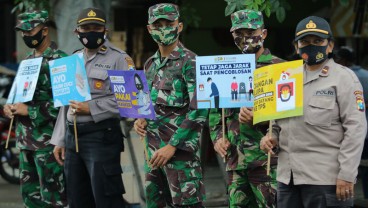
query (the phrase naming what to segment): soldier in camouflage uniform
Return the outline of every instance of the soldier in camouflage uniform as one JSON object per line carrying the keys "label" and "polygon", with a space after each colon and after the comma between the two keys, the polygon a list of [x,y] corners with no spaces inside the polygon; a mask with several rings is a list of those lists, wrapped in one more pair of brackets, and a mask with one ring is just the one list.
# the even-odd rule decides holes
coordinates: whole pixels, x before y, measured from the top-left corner
{"label": "soldier in camouflage uniform", "polygon": [[50,78],[48,61],[67,56],[63,51],[57,50],[56,44],[50,41],[47,21],[48,17],[47,11],[34,11],[21,14],[18,17],[19,24],[16,26],[16,30],[21,31],[25,44],[30,48],[35,48],[25,59],[30,59],[38,57],[43,57],[41,68],[34,95],[32,101],[24,103],[17,103],[10,105],[4,107],[6,115],[11,118],[15,116],[16,122],[16,127],[17,145],[20,150],[20,176],[21,192],[25,207],[35,208],[60,207],[67,207],[65,186],[63,172],[63,167],[58,164],[53,155],[53,145],[50,144],[50,139],[58,113],[58,109],[54,107]]}
{"label": "soldier in camouflage uniform", "polygon": [[149,161],[146,161],[146,182],[145,186],[147,207],[163,207],[167,206],[180,207],[203,207],[202,202],[205,198],[205,193],[200,162],[200,155],[199,140],[202,128],[208,114],[208,110],[196,110],[195,81],[195,54],[186,48],[178,41],[178,37],[183,28],[183,24],[179,22],[179,15],[178,6],[171,4],[158,4],[149,8],[148,30],[154,40],[158,43],[159,49],[145,64],[145,70],[157,119],[153,120],[138,119],[134,125],[136,132],[146,140]]}
{"label": "soldier in camouflage uniform", "polygon": [[[225,133],[227,140],[222,139],[222,130],[221,109],[211,109],[209,119],[210,119],[211,137],[214,144],[214,150],[227,160],[227,165],[226,169],[228,173],[229,179],[228,191],[229,193],[229,207],[248,207],[252,208],[257,207],[275,207],[276,188],[275,173],[276,160],[272,160],[272,165],[271,176],[266,175],[267,156],[259,148],[259,144],[260,140],[266,132],[267,124],[253,126],[251,118],[247,123],[239,122],[239,115],[240,109],[225,109],[226,133]],[[272,55],[268,49],[263,47],[263,42],[267,35],[267,31],[264,26],[262,13],[251,10],[242,10],[231,14],[232,27],[231,30],[235,43],[242,52],[248,54],[255,53],[257,62],[257,68],[268,65],[281,62],[282,60]],[[252,109],[245,109],[249,111]]]}

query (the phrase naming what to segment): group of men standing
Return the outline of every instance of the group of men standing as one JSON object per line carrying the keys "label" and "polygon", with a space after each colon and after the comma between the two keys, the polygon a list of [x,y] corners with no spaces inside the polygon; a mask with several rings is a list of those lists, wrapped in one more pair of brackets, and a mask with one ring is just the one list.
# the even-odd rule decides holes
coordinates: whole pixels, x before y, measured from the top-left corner
{"label": "group of men standing", "polygon": [[[134,123],[134,129],[145,141],[146,148],[145,177],[146,207],[204,207],[205,193],[200,156],[200,138],[203,127],[208,116],[215,151],[227,160],[229,207],[289,207],[305,207],[350,206],[357,166],[366,130],[364,110],[356,108],[355,102],[362,93],[361,85],[352,72],[328,59],[328,54],[332,52],[333,42],[331,31],[327,22],[320,17],[309,17],[298,23],[294,42],[296,51],[305,60],[304,79],[304,116],[277,120],[270,131],[267,124],[252,125],[253,115],[251,108],[225,109],[223,116],[220,109],[196,109],[195,54],[184,46],[178,39],[183,29],[178,6],[164,3],[151,6],[148,11],[148,31],[158,46],[157,52],[145,62],[144,68],[157,120],[137,119]],[[122,196],[125,192],[121,176],[120,154],[123,149],[123,137],[119,124],[119,114],[107,73],[109,69],[134,69],[134,64],[129,55],[110,44],[107,39],[106,16],[99,8],[86,8],[78,16],[75,35],[85,47],[75,53],[83,53],[92,100],[85,102],[70,101],[70,106],[57,109],[53,107],[48,61],[65,56],[49,38],[47,11],[28,12],[18,16],[19,23],[16,29],[21,31],[25,44],[34,49],[28,58],[44,57],[34,99],[30,102],[5,105],[4,109],[8,117],[17,119],[17,137],[20,150],[21,191],[25,206],[33,208],[44,207],[125,207]],[[261,11],[242,10],[231,14],[232,26],[230,30],[236,45],[242,53],[255,54],[258,67],[283,62],[280,58],[273,56],[263,44],[267,34]],[[267,157],[264,152],[273,152],[275,146],[279,147],[279,165],[276,175],[277,157],[271,158],[271,175],[266,174]],[[335,91],[331,97],[316,96],[315,90],[331,89]],[[75,118],[79,141],[79,152],[76,152],[73,123]],[[342,86],[341,78],[349,79],[348,86]],[[221,123],[224,115],[225,123]],[[221,125],[225,125],[225,133]]]}

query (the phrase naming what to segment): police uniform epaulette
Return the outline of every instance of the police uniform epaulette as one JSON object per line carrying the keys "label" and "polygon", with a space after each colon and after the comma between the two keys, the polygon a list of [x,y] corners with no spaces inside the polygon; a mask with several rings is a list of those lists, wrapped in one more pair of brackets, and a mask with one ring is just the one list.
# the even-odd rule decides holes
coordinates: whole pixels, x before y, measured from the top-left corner
{"label": "police uniform epaulette", "polygon": [[339,67],[342,71],[344,71],[349,74],[354,82],[359,82],[359,80],[356,75],[351,69],[347,67],[336,63],[337,67],[338,65]]}
{"label": "police uniform epaulette", "polygon": [[105,52],[107,50],[107,46],[105,45],[103,45],[100,49],[101,52]]}
{"label": "police uniform epaulette", "polygon": [[126,52],[120,49],[113,46],[109,46],[111,49],[120,53],[125,54]]}
{"label": "police uniform epaulette", "polygon": [[79,48],[81,49],[78,49],[72,52],[72,54],[74,54],[83,50],[83,48]]}

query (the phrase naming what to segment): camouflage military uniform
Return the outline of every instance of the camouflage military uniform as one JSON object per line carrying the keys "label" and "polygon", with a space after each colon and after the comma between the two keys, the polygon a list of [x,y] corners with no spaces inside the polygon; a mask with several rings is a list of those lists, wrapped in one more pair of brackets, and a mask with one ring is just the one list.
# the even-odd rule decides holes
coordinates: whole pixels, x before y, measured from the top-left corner
{"label": "camouflage military uniform", "polygon": [[[157,120],[152,121],[148,120],[147,132],[148,154],[150,159],[156,150],[163,147],[167,144],[177,147],[177,149],[172,159],[162,168],[153,170],[146,166],[146,194],[148,207],[164,207],[166,204],[164,197],[167,199],[172,199],[172,203],[176,205],[189,205],[198,203],[204,200],[205,196],[204,188],[202,178],[202,172],[200,164],[199,141],[203,124],[208,114],[207,110],[196,110],[195,89],[195,54],[187,49],[180,42],[171,55],[162,61],[159,52],[150,58],[145,65],[146,76],[150,87],[152,101],[154,105]],[[160,191],[165,194],[167,196],[161,196]]]}
{"label": "camouflage military uniform", "polygon": [[[151,169],[147,164],[145,168],[146,174],[146,182],[145,186],[147,207],[151,208],[156,207],[176,206],[183,207],[202,207],[202,202],[205,198],[205,193],[200,162],[200,155],[199,140],[204,122],[208,114],[208,110],[196,110],[195,81],[195,54],[191,51],[185,48],[179,41],[177,43],[178,31],[176,30],[163,34],[166,38],[158,37],[155,34],[151,33],[154,40],[159,44],[166,45],[172,43],[177,44],[175,48],[168,57],[161,57],[160,50],[147,60],[144,67],[150,92],[156,115],[156,120],[148,120],[147,135],[145,139],[146,149],[148,149],[148,159],[151,159],[155,151],[169,144],[176,147],[176,151],[174,155],[163,168]],[[173,22],[179,18],[179,14],[177,6],[172,4],[157,4],[149,8],[149,22],[150,26],[155,20],[163,18]],[[163,32],[166,28],[161,28]],[[169,41],[161,41],[164,39]]]}
{"label": "camouflage military uniform", "polygon": [[[150,88],[152,101],[154,105],[157,120],[152,121],[148,120],[146,143],[147,145],[149,160],[153,155],[155,151],[169,144],[177,148],[176,152],[169,162],[162,168],[152,169],[146,165],[146,199],[147,207],[183,206],[188,207],[202,207],[201,203],[205,198],[205,194],[202,176],[202,171],[200,162],[199,145],[199,139],[203,124],[208,114],[208,110],[196,110],[195,85],[195,54],[187,49],[179,42],[175,49],[171,52],[170,56],[162,59],[159,51],[154,55],[148,59],[145,65],[145,70],[148,84]],[[172,16],[168,17],[168,13],[176,9],[166,4],[159,4],[150,8],[149,14],[155,13],[149,17],[151,21],[153,17],[168,18],[173,18]]]}
{"label": "camouflage military uniform", "polygon": [[[63,207],[67,207],[63,168],[56,161],[52,152],[54,147],[50,144],[50,140],[58,112],[53,103],[50,76],[48,61],[67,56],[63,51],[57,50],[57,45],[51,41],[51,45],[41,54],[43,58],[35,93],[31,102],[24,103],[28,106],[28,116],[17,116],[16,131],[17,141],[17,145],[20,150],[20,174],[21,192],[25,206],[30,208]],[[25,13],[18,15],[19,23],[16,27],[16,30],[29,31],[38,25],[47,22],[48,13],[45,11],[35,11],[37,12]],[[35,58],[35,52],[32,52],[26,59]]]}
{"label": "camouflage military uniform", "polygon": [[[273,158],[271,162],[271,172],[270,176],[266,176],[267,156],[259,148],[260,141],[266,132],[265,126],[251,126],[247,124],[241,124],[238,120],[240,109],[225,109],[226,132],[225,134],[231,145],[227,154],[227,165],[226,169],[229,177],[229,184],[228,188],[229,196],[229,207],[249,207],[251,208],[258,207],[262,208],[275,206],[276,189],[277,185],[276,178],[276,167],[277,159]],[[211,135],[212,142],[216,143],[219,138],[222,138],[222,130],[221,109],[211,109],[209,117],[210,121]],[[257,68],[276,63],[282,62],[282,60],[272,55],[268,49],[264,50],[257,60]],[[243,28],[247,28],[256,29],[249,26],[244,17],[241,21],[233,15],[232,18],[234,28],[238,29]],[[237,13],[242,15],[242,10]],[[240,24],[246,24],[245,27]]]}

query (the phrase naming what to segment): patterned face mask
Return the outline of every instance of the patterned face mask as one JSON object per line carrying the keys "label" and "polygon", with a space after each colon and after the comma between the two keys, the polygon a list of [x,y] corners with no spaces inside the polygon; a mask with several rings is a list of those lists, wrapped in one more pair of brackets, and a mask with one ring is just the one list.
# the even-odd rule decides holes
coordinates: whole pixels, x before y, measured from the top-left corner
{"label": "patterned face mask", "polygon": [[309,45],[302,48],[299,48],[299,52],[300,56],[305,62],[308,65],[314,65],[319,64],[323,62],[328,58],[328,54],[326,52],[328,45],[324,46]]}
{"label": "patterned face mask", "polygon": [[166,45],[164,46],[170,45],[175,42],[178,38],[179,37],[178,28],[179,30],[179,25],[175,27],[169,27],[171,26],[166,27],[152,28],[150,32],[151,35],[155,42],[156,42],[161,45]]}
{"label": "patterned face mask", "polygon": [[263,43],[262,34],[257,36],[247,37],[241,36],[234,34],[234,41],[237,47],[245,54],[257,53],[260,48],[262,47]]}

